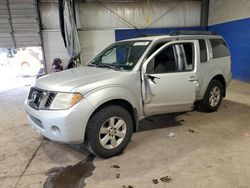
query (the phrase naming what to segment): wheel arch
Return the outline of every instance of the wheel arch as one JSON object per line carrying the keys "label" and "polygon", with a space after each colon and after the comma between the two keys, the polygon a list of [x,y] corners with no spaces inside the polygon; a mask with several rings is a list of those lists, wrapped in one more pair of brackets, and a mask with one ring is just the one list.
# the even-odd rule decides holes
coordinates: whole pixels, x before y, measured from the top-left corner
{"label": "wheel arch", "polygon": [[220,82],[223,86],[223,97],[227,96],[226,95],[226,83],[225,78],[223,72],[220,68],[217,68],[212,70],[208,73],[210,74],[207,74],[202,82],[201,95],[200,95],[202,100],[202,98],[203,98],[206,92],[208,87],[212,80],[216,80]]}
{"label": "wheel arch", "polygon": [[[127,110],[129,114],[130,114],[133,121],[133,132],[137,132],[138,130],[138,113],[136,108],[128,101],[124,99],[120,98],[118,98],[114,99],[108,100],[99,105],[92,113],[88,120],[89,121],[92,116],[99,111],[104,108],[111,105],[116,105],[121,107]],[[84,143],[86,140],[86,132],[85,130]]]}
{"label": "wheel arch", "polygon": [[227,96],[226,95],[226,83],[225,79],[222,74],[219,74],[215,76],[210,80],[209,84],[212,80],[217,80],[218,81],[222,84],[223,88],[223,97]]}

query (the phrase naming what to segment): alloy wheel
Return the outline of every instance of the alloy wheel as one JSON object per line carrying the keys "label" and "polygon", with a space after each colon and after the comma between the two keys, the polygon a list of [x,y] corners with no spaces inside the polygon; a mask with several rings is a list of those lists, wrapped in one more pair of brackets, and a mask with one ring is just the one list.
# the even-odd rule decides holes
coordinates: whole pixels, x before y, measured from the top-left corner
{"label": "alloy wheel", "polygon": [[213,87],[210,93],[209,99],[209,103],[211,107],[215,107],[217,104],[218,106],[218,104],[220,100],[220,94],[221,96],[219,87],[215,86],[216,87]]}
{"label": "alloy wheel", "polygon": [[102,146],[107,149],[113,149],[120,145],[124,138],[125,138],[127,130],[127,126],[125,122],[122,118],[118,117],[111,117],[101,126],[99,134],[99,141]]}

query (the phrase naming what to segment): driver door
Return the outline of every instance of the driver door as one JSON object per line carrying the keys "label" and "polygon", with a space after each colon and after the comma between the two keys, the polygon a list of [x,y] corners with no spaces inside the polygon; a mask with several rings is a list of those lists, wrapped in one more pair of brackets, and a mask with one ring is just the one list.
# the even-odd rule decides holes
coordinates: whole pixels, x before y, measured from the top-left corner
{"label": "driver door", "polygon": [[151,55],[142,66],[142,76],[143,84],[142,88],[144,107],[144,112],[146,116],[175,112],[188,111],[192,109],[195,99],[196,89],[199,83],[196,75],[197,67],[197,63],[198,41],[194,40],[187,41],[176,41],[167,43]]}

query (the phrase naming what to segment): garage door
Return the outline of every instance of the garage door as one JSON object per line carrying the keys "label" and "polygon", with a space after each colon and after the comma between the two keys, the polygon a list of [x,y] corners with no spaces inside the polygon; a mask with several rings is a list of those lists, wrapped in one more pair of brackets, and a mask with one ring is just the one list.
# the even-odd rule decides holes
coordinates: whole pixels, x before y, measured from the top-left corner
{"label": "garage door", "polygon": [[0,3],[0,48],[15,48],[35,46],[41,46],[41,40],[39,22],[39,18],[37,8],[37,4],[36,0],[1,0]]}

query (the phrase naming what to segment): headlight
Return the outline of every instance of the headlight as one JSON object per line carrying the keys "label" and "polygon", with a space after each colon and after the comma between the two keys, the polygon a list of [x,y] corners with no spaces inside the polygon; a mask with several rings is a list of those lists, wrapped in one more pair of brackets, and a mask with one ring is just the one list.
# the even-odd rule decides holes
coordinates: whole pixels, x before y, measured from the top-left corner
{"label": "headlight", "polygon": [[57,93],[49,109],[54,110],[62,110],[67,109],[71,107],[81,100],[83,98],[81,94],[79,93]]}

